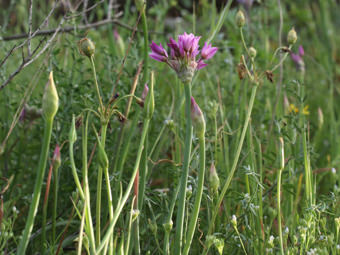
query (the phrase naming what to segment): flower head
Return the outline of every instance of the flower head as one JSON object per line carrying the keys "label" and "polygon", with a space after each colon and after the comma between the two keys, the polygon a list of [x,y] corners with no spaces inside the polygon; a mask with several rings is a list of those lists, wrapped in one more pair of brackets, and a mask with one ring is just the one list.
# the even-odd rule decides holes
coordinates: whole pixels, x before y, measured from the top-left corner
{"label": "flower head", "polygon": [[196,70],[203,68],[207,65],[203,60],[207,60],[213,57],[217,51],[217,47],[213,47],[209,44],[205,43],[201,51],[201,55],[196,61],[196,59],[200,52],[199,49],[199,44],[200,36],[196,36],[191,33],[189,34],[185,33],[179,36],[177,41],[172,38],[170,38],[167,44],[170,49],[170,57],[161,44],[159,45],[153,42],[150,46],[152,52],[148,55],[152,58],[158,61],[167,63],[172,69],[174,69],[183,82],[190,82]]}
{"label": "flower head", "polygon": [[297,70],[301,72],[304,72],[305,70],[305,64],[303,60],[304,53],[304,49],[302,45],[300,45],[297,53],[293,53],[293,52],[290,53],[291,57],[291,58],[295,64]]}

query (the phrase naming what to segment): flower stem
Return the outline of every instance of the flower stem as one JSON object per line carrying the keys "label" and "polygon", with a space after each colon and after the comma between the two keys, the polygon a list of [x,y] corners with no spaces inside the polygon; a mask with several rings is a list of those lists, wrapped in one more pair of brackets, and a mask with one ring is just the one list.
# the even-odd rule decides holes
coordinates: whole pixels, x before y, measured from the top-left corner
{"label": "flower stem", "polygon": [[200,161],[199,175],[198,177],[197,192],[195,198],[194,207],[192,212],[190,216],[190,221],[187,235],[184,249],[183,254],[186,255],[189,253],[190,247],[196,226],[200,208],[202,195],[203,193],[204,182],[205,168],[205,142],[204,131],[200,136],[199,138],[200,154],[199,153]]}
{"label": "flower stem", "polygon": [[144,148],[144,143],[145,139],[148,129],[150,121],[150,119],[146,119],[145,121],[143,130],[139,146],[135,163],[134,169],[131,176],[130,181],[123,197],[119,202],[115,210],[115,213],[113,218],[107,230],[107,231],[100,244],[96,251],[96,254],[99,254],[109,240],[112,235],[115,225],[128,198],[132,188],[140,163],[141,156]]}
{"label": "flower stem", "polygon": [[56,241],[56,226],[57,208],[58,190],[59,181],[58,170],[59,169],[53,169],[53,201],[52,220],[52,239],[53,245]]}
{"label": "flower stem", "polygon": [[283,139],[284,138],[280,137],[280,150],[281,154],[280,161],[281,165],[279,171],[278,170],[277,183],[277,208],[278,226],[279,233],[280,247],[281,255],[284,255],[283,242],[282,230],[281,217],[281,178],[282,172],[284,168],[284,144]]}
{"label": "flower stem", "polygon": [[220,206],[227,191],[231,182],[237,167],[238,160],[240,155],[244,140],[245,136],[248,126],[255,98],[258,85],[259,84],[254,84],[252,90],[247,113],[245,121],[242,132],[237,149],[234,159],[233,163],[232,168],[225,183],[224,182],[223,188],[219,196],[216,204],[213,210],[209,228],[208,233],[210,236],[212,232],[214,227],[214,223],[219,210]]}
{"label": "flower stem", "polygon": [[192,136],[192,121],[190,116],[191,114],[191,84],[189,83],[184,84],[185,94],[185,105],[186,127],[185,148],[184,155],[184,159],[182,173],[180,182],[179,199],[177,215],[176,224],[176,231],[174,247],[174,254],[181,255],[182,239],[183,234],[184,214],[185,210],[186,194],[187,182],[189,171],[189,162],[191,150]]}
{"label": "flower stem", "polygon": [[101,111],[99,112],[103,113],[104,112],[104,108],[102,100],[99,89],[97,78],[95,66],[94,61],[94,57],[93,54],[90,58],[93,74],[94,77],[96,90],[97,94],[101,109],[100,109]]}
{"label": "flower stem", "polygon": [[[97,189],[96,208],[96,246],[98,246],[100,242],[101,216],[101,201],[102,189],[103,169],[100,165],[98,169],[97,180]],[[103,147],[105,147],[106,134],[107,128],[107,124],[105,123],[102,124],[101,135],[101,142]]]}
{"label": "flower stem", "polygon": [[44,135],[43,140],[43,145],[41,151],[39,163],[37,173],[34,190],[32,201],[30,207],[29,214],[26,223],[23,235],[18,247],[17,254],[20,255],[24,255],[28,244],[32,229],[33,229],[34,221],[37,211],[39,203],[41,193],[41,189],[43,181],[46,165],[49,149],[52,130],[53,124],[53,118],[45,119]]}

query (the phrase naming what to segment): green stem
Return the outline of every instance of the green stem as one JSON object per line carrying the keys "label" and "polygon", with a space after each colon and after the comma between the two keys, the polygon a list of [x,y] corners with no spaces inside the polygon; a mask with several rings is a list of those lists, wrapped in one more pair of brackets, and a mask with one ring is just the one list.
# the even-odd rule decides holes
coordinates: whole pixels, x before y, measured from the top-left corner
{"label": "green stem", "polygon": [[284,168],[284,147],[283,138],[280,138],[281,148],[281,156],[280,158],[281,166],[278,172],[277,181],[277,209],[278,225],[279,235],[280,247],[281,255],[284,255],[283,242],[282,230],[281,217],[281,178],[282,172]]}
{"label": "green stem", "polygon": [[186,255],[188,254],[196,226],[200,208],[204,185],[205,165],[205,141],[204,132],[200,135],[199,139],[200,153],[200,166],[199,171],[197,188],[193,210],[190,216],[190,221],[184,249],[183,254]]}
{"label": "green stem", "polygon": [[102,241],[96,251],[97,255],[101,251],[109,240],[112,235],[115,225],[128,198],[132,188],[139,166],[141,157],[144,147],[144,143],[145,139],[148,129],[150,121],[150,119],[146,119],[145,122],[140,142],[135,163],[134,169],[131,176],[130,181],[123,197],[120,201],[116,208],[113,220],[112,220]]}
{"label": "green stem", "polygon": [[37,211],[39,203],[41,193],[41,189],[43,181],[46,165],[49,149],[52,130],[53,124],[53,118],[49,119],[45,119],[44,135],[43,140],[43,145],[41,151],[39,163],[37,173],[34,190],[32,201],[30,207],[29,214],[26,223],[23,235],[18,247],[17,254],[20,255],[24,255],[28,244],[32,229],[33,229],[34,221]]}
{"label": "green stem", "polygon": [[53,201],[52,220],[52,236],[53,248],[56,241],[56,226],[57,208],[58,190],[59,181],[58,176],[58,169],[53,169]]}
{"label": "green stem", "polygon": [[72,172],[74,179],[75,182],[80,195],[81,199],[85,199],[85,196],[79,179],[78,176],[75,164],[74,157],[73,149],[74,147],[74,141],[70,141],[69,148],[70,161],[71,165]]}
{"label": "green stem", "polygon": [[185,107],[186,125],[186,129],[185,146],[183,167],[182,172],[180,184],[179,197],[178,209],[176,223],[176,231],[174,247],[174,254],[181,255],[182,239],[183,234],[184,214],[185,210],[186,194],[187,182],[189,171],[189,162],[191,150],[192,138],[192,131],[191,108],[191,84],[189,83],[184,84],[185,94]]}
{"label": "green stem", "polygon": [[103,113],[104,109],[103,103],[102,100],[99,89],[97,78],[95,66],[94,61],[94,57],[93,54],[90,58],[93,74],[94,77],[96,90],[97,94],[101,109],[100,112]]}
{"label": "green stem", "polygon": [[144,45],[144,63],[143,78],[142,83],[143,87],[144,85],[148,80],[149,74],[148,66],[149,60],[149,47],[148,32],[148,28],[146,14],[145,12],[146,8],[144,8],[141,18],[142,20],[143,27]]}
{"label": "green stem", "polygon": [[83,152],[82,159],[82,166],[84,183],[85,201],[86,210],[85,212],[86,228],[88,233],[89,231],[89,239],[91,254],[95,254],[95,237],[93,227],[91,212],[90,202],[90,198],[89,185],[88,178],[87,157],[87,135],[89,114],[87,117],[82,129],[82,148]]}
{"label": "green stem", "polygon": [[258,85],[259,84],[254,84],[252,91],[247,113],[245,121],[242,132],[237,149],[234,159],[233,163],[232,168],[225,183],[224,182],[223,188],[219,196],[216,204],[213,210],[212,218],[210,222],[209,230],[208,231],[208,235],[211,235],[212,232],[214,227],[214,223],[219,210],[220,206],[227,191],[231,182],[237,167],[238,160],[240,155],[244,140],[248,126],[255,98]]}
{"label": "green stem", "polygon": [[[97,188],[96,207],[96,246],[98,246],[100,242],[101,221],[101,203],[102,189],[103,169],[103,168],[99,166],[98,170],[97,179]],[[107,123],[103,123],[102,125],[101,134],[101,141],[103,148],[105,148],[105,144],[107,127]]]}

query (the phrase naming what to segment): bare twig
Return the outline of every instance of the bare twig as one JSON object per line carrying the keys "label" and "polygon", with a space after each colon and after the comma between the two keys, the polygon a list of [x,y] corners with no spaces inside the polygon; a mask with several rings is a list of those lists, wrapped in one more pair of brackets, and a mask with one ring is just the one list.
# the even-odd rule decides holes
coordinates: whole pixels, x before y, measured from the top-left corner
{"label": "bare twig", "polygon": [[0,67],[5,63],[8,58],[15,49],[16,47],[16,45],[14,45],[4,58],[0,63]]}
{"label": "bare twig", "polygon": [[86,16],[86,11],[88,4],[88,0],[84,0],[83,3],[83,9],[82,14],[84,23],[87,24],[88,24],[87,15]]}
{"label": "bare twig", "polygon": [[31,55],[31,45],[32,29],[32,21],[33,5],[33,0],[30,0],[29,3],[29,17],[28,21],[29,29],[28,34],[27,47],[28,57],[32,56]]}
{"label": "bare twig", "polygon": [[[96,28],[107,24],[112,23],[129,30],[138,32],[142,33],[144,31],[140,30],[136,29],[136,30],[132,27],[115,19],[109,20],[105,19],[105,20],[100,21],[86,25],[81,25],[76,28],[79,30],[85,30],[93,28]],[[28,37],[28,34],[24,33],[23,34],[19,34],[10,36],[3,37],[2,40],[6,41],[15,40],[26,38]],[[32,37],[36,36],[40,36],[49,35],[54,33],[56,29],[51,29],[47,30],[43,30],[36,33],[32,34]],[[72,32],[75,28],[72,26],[61,28],[59,32],[62,33]],[[161,32],[153,31],[149,31],[150,34],[164,34]]]}

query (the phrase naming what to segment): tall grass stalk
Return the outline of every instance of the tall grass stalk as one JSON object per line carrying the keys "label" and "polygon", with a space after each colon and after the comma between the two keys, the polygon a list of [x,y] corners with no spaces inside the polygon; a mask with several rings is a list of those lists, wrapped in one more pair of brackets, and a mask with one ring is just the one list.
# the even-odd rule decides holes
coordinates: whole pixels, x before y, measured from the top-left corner
{"label": "tall grass stalk", "polygon": [[182,241],[185,209],[186,197],[187,186],[187,182],[189,171],[189,161],[191,152],[192,138],[192,121],[190,116],[191,114],[191,84],[189,83],[184,84],[185,96],[185,105],[186,127],[185,144],[183,165],[180,183],[179,197],[176,224],[176,232],[174,244],[174,254],[181,254]]}
{"label": "tall grass stalk", "polygon": [[283,240],[282,230],[281,215],[281,180],[282,172],[285,166],[284,149],[284,142],[282,137],[281,136],[279,140],[280,142],[280,166],[279,170],[277,174],[277,209],[278,225],[279,237],[280,245],[280,249],[281,255],[284,255]]}
{"label": "tall grass stalk", "polygon": [[199,143],[200,149],[199,156],[200,160],[197,188],[194,205],[193,210],[190,216],[190,220],[188,229],[186,237],[185,246],[183,252],[184,255],[190,254],[189,253],[189,251],[196,227],[199,213],[203,191],[204,186],[205,166],[205,132],[202,132],[199,136]]}

